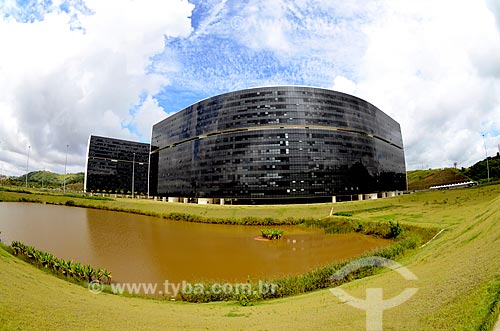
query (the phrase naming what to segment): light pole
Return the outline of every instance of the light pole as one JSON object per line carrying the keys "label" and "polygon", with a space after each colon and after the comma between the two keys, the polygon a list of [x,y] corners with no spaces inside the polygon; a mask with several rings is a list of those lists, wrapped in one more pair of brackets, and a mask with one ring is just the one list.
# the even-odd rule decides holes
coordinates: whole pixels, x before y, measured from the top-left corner
{"label": "light pole", "polygon": [[27,189],[28,183],[28,176],[29,166],[29,162],[30,150],[31,146],[29,144],[28,149],[27,158],[26,173],[26,177],[25,181],[26,179],[25,185]]}
{"label": "light pole", "polygon": [[67,157],[69,146],[69,144],[67,144],[66,147],[65,165],[64,171],[63,188],[63,192],[65,195],[65,189],[66,185],[65,180],[66,182],[67,165]]}
{"label": "light pole", "polygon": [[485,141],[485,137],[483,133],[483,138],[485,153],[487,165],[487,178],[488,182],[490,181],[490,177],[489,164],[487,150]]}
{"label": "light pole", "polygon": [[133,199],[135,195],[134,194],[135,186],[134,188],[135,176],[135,157],[136,153],[134,151],[133,156],[133,164],[132,181],[132,197]]}

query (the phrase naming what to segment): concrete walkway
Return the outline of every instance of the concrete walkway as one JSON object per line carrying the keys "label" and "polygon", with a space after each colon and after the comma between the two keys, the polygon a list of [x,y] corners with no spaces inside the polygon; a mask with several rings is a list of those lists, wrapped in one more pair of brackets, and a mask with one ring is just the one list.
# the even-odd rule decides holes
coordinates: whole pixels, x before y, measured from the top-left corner
{"label": "concrete walkway", "polygon": [[496,324],[493,329],[493,331],[500,331],[500,316],[499,319],[498,319]]}

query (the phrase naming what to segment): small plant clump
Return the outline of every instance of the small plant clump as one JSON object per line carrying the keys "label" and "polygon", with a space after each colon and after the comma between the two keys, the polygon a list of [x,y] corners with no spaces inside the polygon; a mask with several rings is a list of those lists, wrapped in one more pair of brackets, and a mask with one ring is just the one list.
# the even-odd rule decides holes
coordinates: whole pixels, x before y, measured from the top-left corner
{"label": "small plant clump", "polygon": [[83,265],[77,262],[69,261],[56,257],[49,253],[41,251],[17,241],[13,241],[11,245],[14,255],[22,256],[26,258],[29,262],[42,268],[45,268],[51,270],[55,273],[79,281],[89,282],[96,281],[100,283],[111,283],[112,273],[105,269],[98,269],[94,268],[89,265]]}
{"label": "small plant clump", "polygon": [[403,228],[398,222],[395,223],[391,221],[389,221],[389,229],[390,229],[388,234],[387,237],[388,238],[390,239],[397,238],[401,235],[404,229]]}
{"label": "small plant clump", "polygon": [[266,239],[273,240],[277,240],[281,238],[284,232],[283,230],[277,229],[264,229],[262,230],[261,231],[262,237],[264,237]]}

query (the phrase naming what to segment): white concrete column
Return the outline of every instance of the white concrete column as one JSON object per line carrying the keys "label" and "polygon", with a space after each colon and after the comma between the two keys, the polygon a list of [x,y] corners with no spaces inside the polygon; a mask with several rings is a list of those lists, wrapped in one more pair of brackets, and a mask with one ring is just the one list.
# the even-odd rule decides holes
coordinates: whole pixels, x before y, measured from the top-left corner
{"label": "white concrete column", "polygon": [[179,198],[175,197],[168,197],[168,202],[170,203],[175,202],[179,202]]}
{"label": "white concrete column", "polygon": [[222,198],[220,200],[220,205],[224,205],[225,204],[225,200],[226,199]]}
{"label": "white concrete column", "polygon": [[377,193],[372,193],[370,194],[365,194],[364,197],[366,200],[372,200],[377,199],[378,196]]}
{"label": "white concrete column", "polygon": [[361,200],[365,200],[363,198],[363,194],[358,194],[358,200],[363,201]]}
{"label": "white concrete column", "polygon": [[189,198],[182,198],[184,204],[185,203],[189,203]]}
{"label": "white concrete column", "polygon": [[209,198],[198,198],[198,204],[213,204],[213,199]]}
{"label": "white concrete column", "polygon": [[166,197],[162,197],[162,202],[166,202],[167,200],[167,198]]}
{"label": "white concrete column", "polygon": [[336,196],[332,196],[332,203],[336,203]]}

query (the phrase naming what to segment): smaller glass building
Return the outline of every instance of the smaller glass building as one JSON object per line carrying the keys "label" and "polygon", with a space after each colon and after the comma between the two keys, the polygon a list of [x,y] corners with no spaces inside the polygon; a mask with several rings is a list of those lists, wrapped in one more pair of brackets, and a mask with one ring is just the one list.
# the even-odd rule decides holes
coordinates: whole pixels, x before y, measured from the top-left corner
{"label": "smaller glass building", "polygon": [[85,176],[84,188],[86,192],[96,192],[126,194],[132,193],[132,180],[134,177],[134,190],[136,194],[146,194],[148,190],[149,152],[150,148],[149,144],[104,137],[91,135],[89,138]]}

